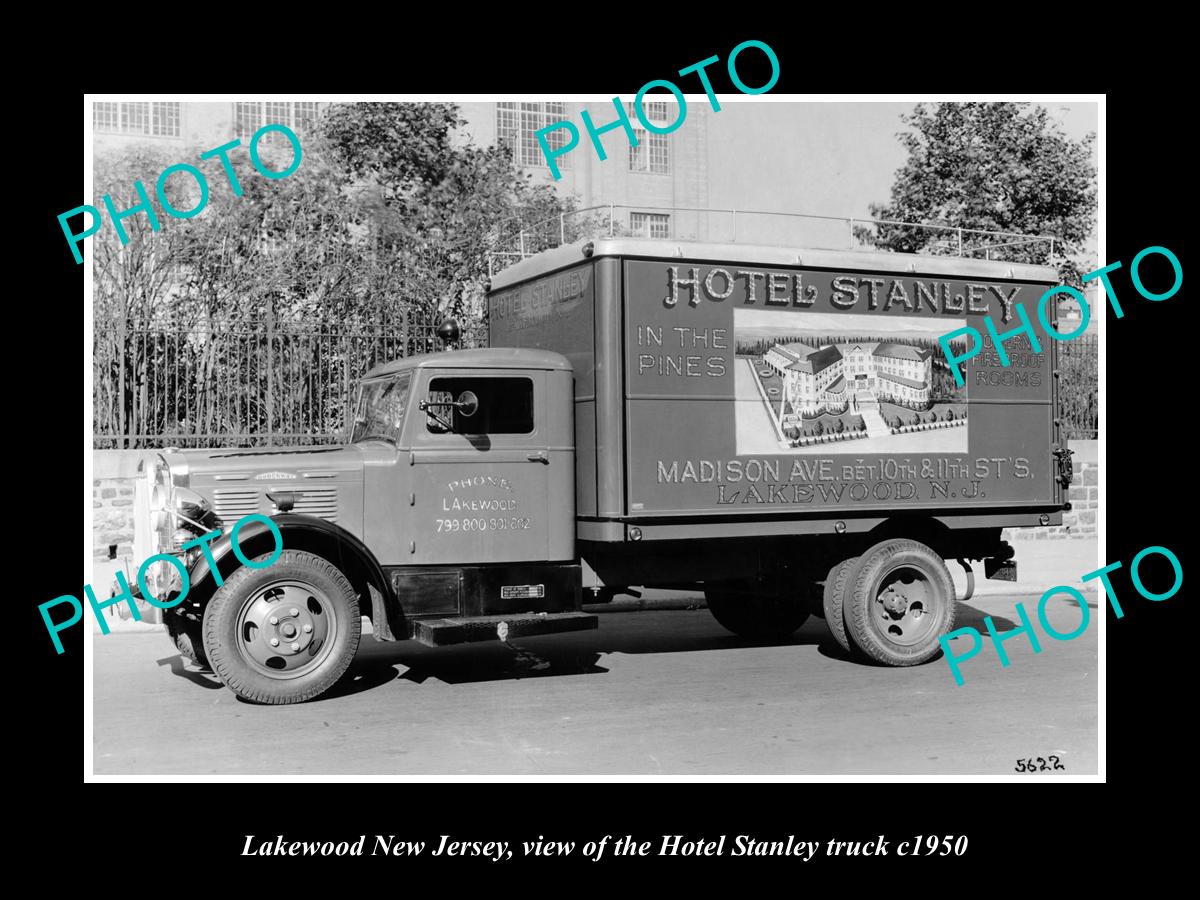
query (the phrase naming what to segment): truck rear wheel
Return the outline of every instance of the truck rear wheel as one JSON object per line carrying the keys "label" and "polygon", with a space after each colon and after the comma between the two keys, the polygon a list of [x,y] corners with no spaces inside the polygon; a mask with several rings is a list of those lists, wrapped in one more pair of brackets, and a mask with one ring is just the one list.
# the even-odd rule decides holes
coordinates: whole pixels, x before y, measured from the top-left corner
{"label": "truck rear wheel", "polygon": [[827,624],[836,642],[847,652],[852,652],[844,620],[844,601],[846,590],[847,579],[854,564],[858,562],[859,557],[852,557],[835,564],[827,575],[823,591],[823,607]]}
{"label": "truck rear wheel", "polygon": [[796,631],[809,617],[809,604],[806,597],[799,595],[793,596],[751,592],[725,587],[707,587],[705,592],[708,608],[718,623],[728,630],[740,636],[756,640],[769,640],[786,638]]}
{"label": "truck rear wheel", "polygon": [[[357,595],[343,573],[325,559],[310,553],[284,549],[276,562],[265,568],[242,567],[229,576],[210,600],[203,618],[203,643],[213,671],[224,684],[244,699],[267,704],[297,703],[317,697],[335,684],[346,671],[357,650],[362,629]],[[253,560],[259,562],[270,559],[270,553]]]}
{"label": "truck rear wheel", "polygon": [[956,613],[955,593],[950,574],[942,558],[926,545],[908,539],[891,539],[875,545],[850,567],[844,597],[843,617],[851,645],[866,657],[890,666],[909,666],[927,662],[941,652],[939,637],[953,630]]}

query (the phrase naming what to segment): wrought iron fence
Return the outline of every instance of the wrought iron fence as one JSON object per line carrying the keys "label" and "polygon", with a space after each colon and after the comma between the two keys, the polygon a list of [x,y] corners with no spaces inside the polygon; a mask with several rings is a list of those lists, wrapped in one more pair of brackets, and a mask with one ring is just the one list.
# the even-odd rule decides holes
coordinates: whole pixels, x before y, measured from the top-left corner
{"label": "wrought iron fence", "polygon": [[1098,364],[1097,335],[1085,334],[1077,338],[1058,344],[1058,366],[1061,374],[1059,387],[1060,401],[1060,415],[1067,439],[1096,439],[1098,435]]}
{"label": "wrought iron fence", "polygon": [[[114,321],[97,323],[94,342],[94,439],[96,448],[247,446],[270,444],[312,444],[339,440],[344,436],[354,383],[373,366],[396,358],[443,349],[434,323],[411,313],[394,322],[365,324],[345,329],[264,322],[188,330],[140,326]],[[1098,431],[1097,336],[1085,335],[1059,345],[1061,415],[1068,439],[1096,439]],[[463,346],[482,346],[481,335],[465,337]]]}
{"label": "wrought iron fence", "polygon": [[[239,446],[324,443],[344,438],[354,383],[372,367],[392,359],[445,349],[436,334],[437,323],[413,311],[401,311],[396,321],[349,326],[263,321],[184,328],[155,326],[119,320],[97,322],[94,335],[93,382],[93,434],[96,448]],[[459,346],[479,346],[483,335],[466,335]]]}

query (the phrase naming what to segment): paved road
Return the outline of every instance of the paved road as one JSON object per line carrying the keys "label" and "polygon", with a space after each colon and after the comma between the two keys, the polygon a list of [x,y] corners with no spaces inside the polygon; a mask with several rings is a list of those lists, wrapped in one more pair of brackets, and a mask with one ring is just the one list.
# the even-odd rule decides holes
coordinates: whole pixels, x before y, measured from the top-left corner
{"label": "paved road", "polygon": [[[335,695],[299,706],[265,707],[242,703],[208,675],[186,668],[162,632],[94,636],[94,767],[96,774],[214,773],[271,776],[282,773],[368,775],[737,775],[1010,773],[1017,758],[1058,755],[1070,774],[1096,772],[1097,622],[1094,593],[1091,625],[1079,639],[1058,643],[1041,634],[1042,652],[1035,656],[1023,634],[1006,642],[1012,665],[1002,669],[986,636],[984,651],[964,665],[965,685],[955,686],[945,660],[910,669],[875,668],[846,661],[828,636],[823,620],[811,619],[788,644],[754,645],[727,634],[704,609],[605,613],[597,632],[523,640],[519,644],[550,663],[538,671],[499,644],[432,649],[410,643],[384,645],[366,637],[355,663],[355,678]],[[1037,595],[976,598],[960,608],[960,623],[984,630],[982,615],[991,614],[1000,631],[1014,623],[1017,598],[1035,616]],[[1051,625],[1065,634],[1079,623],[1078,607],[1055,599],[1048,606]]]}

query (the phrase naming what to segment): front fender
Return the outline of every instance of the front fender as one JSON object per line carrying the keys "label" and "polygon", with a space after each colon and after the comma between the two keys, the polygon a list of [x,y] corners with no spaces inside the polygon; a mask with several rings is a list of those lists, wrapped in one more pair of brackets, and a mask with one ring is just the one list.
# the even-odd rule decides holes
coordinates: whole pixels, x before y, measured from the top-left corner
{"label": "front fender", "polygon": [[[367,546],[357,537],[336,524],[317,517],[295,513],[283,513],[269,517],[281,533],[284,548],[311,552],[326,559],[346,575],[361,598],[365,594],[371,598],[371,617],[376,636],[384,640],[394,640],[393,631],[403,632],[403,614],[377,559]],[[274,550],[276,541],[268,526],[260,520],[251,520],[238,530],[238,545],[244,557],[251,559]],[[202,607],[219,587],[208,559],[203,554],[189,570],[191,585],[188,599]],[[209,544],[212,558],[222,581],[243,565],[233,551],[232,528]],[[379,609],[367,586],[373,587],[382,598],[383,608]]]}

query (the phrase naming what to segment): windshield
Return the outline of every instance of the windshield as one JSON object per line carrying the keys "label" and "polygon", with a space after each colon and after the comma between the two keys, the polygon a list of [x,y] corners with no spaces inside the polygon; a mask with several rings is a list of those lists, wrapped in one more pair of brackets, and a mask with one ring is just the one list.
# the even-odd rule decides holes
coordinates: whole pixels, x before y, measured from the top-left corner
{"label": "windshield", "polygon": [[403,373],[395,377],[364,382],[361,388],[358,407],[351,439],[352,443],[373,439],[382,439],[395,443],[399,441],[407,406],[411,373]]}

